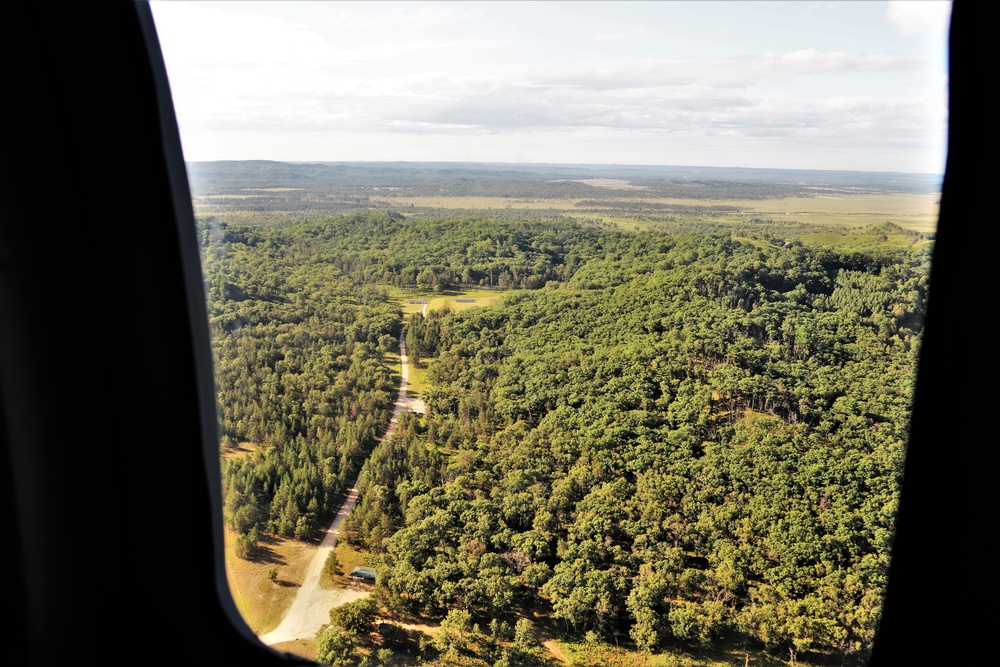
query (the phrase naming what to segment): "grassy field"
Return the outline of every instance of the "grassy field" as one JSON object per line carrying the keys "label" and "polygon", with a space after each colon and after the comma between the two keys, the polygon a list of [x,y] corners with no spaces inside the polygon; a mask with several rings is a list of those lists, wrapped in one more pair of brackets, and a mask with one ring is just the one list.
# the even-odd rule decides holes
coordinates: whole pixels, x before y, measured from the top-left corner
{"label": "grassy field", "polygon": [[884,237],[868,234],[803,234],[799,240],[806,245],[818,245],[851,249],[874,249],[878,248],[887,249],[900,248],[898,249],[918,248],[922,245],[930,243],[929,241],[921,241],[916,244],[910,239],[902,235],[888,235]]}
{"label": "grassy field", "polygon": [[[310,561],[315,551],[315,546],[300,541],[264,535],[259,543],[261,554],[255,561],[248,561],[237,558],[233,550],[236,536],[234,532],[227,529],[225,534],[226,570],[231,594],[241,615],[251,630],[258,634],[268,632],[277,626],[285,612],[290,606],[303,580]],[[279,572],[275,580],[268,578],[268,571],[273,567]]]}
{"label": "grassy field", "polygon": [[[638,202],[690,207],[728,206],[739,210],[716,217],[700,216],[696,214],[678,214],[676,219],[687,221],[709,220],[720,221],[738,221],[756,218],[782,219],[852,228],[890,221],[906,229],[921,232],[932,232],[936,227],[940,197],[936,194],[866,193],[830,189],[809,197],[793,197],[761,200],[739,199],[709,199],[637,198],[624,194],[616,200],[625,204]],[[418,197],[379,197],[378,202],[404,210],[409,207],[474,210],[550,210],[585,219],[595,219],[616,224],[627,229],[645,227],[649,224],[615,212],[586,207],[588,211],[581,211],[580,199],[561,198],[545,199],[468,196],[422,196]],[[614,200],[607,203],[613,207]]]}
{"label": "grassy field", "polygon": [[[409,315],[423,310],[425,304],[409,302],[414,301],[427,301],[427,311],[440,311],[447,308],[453,311],[461,311],[466,309],[493,305],[505,292],[501,290],[476,288],[462,289],[445,289],[439,292],[431,290],[408,290],[400,288],[394,288],[392,292],[394,297],[399,300],[406,321]],[[475,300],[472,302],[459,302],[459,300]]]}
{"label": "grassy field", "polygon": [[392,378],[397,389],[401,380],[401,357],[397,350],[396,352],[386,353],[383,358],[383,361],[390,370],[392,374]]}
{"label": "grassy field", "polygon": [[446,208],[480,210],[527,209],[534,210],[572,210],[579,199],[567,198],[531,198],[476,196],[443,196],[400,196],[372,197],[371,202],[384,204],[402,209],[411,206],[419,208]]}
{"label": "grassy field", "polygon": [[812,222],[857,227],[889,221],[909,230],[931,233],[936,227],[939,205],[939,195],[894,193],[890,194],[842,194],[820,195],[809,198],[798,197],[760,201],[738,200],[726,202],[717,202],[741,207],[745,216],[767,218],[790,218],[802,222]]}
{"label": "grassy field", "polygon": [[252,455],[260,446],[254,443],[248,442],[240,442],[237,447],[229,448],[223,448],[221,451],[222,459],[228,459]]}
{"label": "grassy field", "polygon": [[427,367],[422,361],[420,364],[411,364],[410,371],[408,393],[410,397],[423,399],[424,394],[429,386],[429,382],[427,378]]}
{"label": "grassy field", "polygon": [[[486,290],[468,289],[470,290],[455,291],[446,295],[431,298],[428,307],[428,311],[441,311],[446,309],[456,312],[478,307],[485,307],[493,305],[503,294],[495,290]],[[458,300],[467,300],[462,303]]]}

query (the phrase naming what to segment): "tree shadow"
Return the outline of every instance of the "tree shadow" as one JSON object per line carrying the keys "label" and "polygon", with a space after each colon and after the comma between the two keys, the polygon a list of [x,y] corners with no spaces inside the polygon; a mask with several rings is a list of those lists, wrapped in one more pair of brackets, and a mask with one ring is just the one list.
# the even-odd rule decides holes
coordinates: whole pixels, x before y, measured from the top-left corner
{"label": "tree shadow", "polygon": [[286,559],[275,551],[272,546],[278,543],[278,538],[272,535],[260,535],[256,546],[254,555],[251,561],[255,563],[269,564],[279,566],[287,565]]}

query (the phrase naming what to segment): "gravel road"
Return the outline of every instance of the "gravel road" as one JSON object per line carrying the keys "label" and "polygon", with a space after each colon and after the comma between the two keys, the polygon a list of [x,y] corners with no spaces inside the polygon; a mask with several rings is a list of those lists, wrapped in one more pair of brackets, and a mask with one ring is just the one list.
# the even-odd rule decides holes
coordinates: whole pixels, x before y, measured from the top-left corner
{"label": "gravel road", "polygon": [[[370,592],[361,588],[321,589],[319,585],[323,568],[327,558],[337,543],[341,526],[356,504],[358,495],[356,478],[349,492],[311,561],[304,580],[293,602],[277,628],[261,636],[260,640],[269,646],[298,639],[313,639],[321,626],[329,622],[329,609],[368,596]],[[418,400],[408,398],[409,366],[406,354],[405,331],[400,337],[401,371],[401,382],[390,424],[383,438],[389,437],[395,429],[402,411],[417,406]]]}

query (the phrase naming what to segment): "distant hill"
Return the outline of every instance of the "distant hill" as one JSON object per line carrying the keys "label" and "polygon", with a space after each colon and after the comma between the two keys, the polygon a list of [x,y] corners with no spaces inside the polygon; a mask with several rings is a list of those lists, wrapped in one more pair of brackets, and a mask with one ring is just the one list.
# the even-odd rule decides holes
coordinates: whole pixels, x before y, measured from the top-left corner
{"label": "distant hill", "polygon": [[712,198],[749,197],[765,198],[810,193],[811,188],[848,188],[871,191],[888,191],[912,193],[932,193],[940,191],[940,175],[873,172],[731,168],[680,166],[590,165],[441,162],[323,162],[315,163],[248,160],[239,161],[189,162],[188,168],[194,194],[198,196],[238,193],[257,188],[300,188],[306,191],[355,196],[372,193],[370,188],[403,188],[410,194],[491,195],[554,197],[592,196],[594,188],[578,181],[599,178],[624,180],[644,187],[645,196],[699,196],[700,188],[690,188],[693,184],[710,187]]}

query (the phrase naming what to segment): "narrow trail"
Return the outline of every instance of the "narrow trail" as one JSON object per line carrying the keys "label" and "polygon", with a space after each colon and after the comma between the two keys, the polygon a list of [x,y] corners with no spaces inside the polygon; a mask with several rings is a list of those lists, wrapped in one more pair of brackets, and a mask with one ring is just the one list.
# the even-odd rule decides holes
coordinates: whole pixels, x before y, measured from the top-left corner
{"label": "narrow trail", "polygon": [[[330,608],[370,595],[369,591],[358,589],[320,589],[320,583],[323,567],[330,553],[337,543],[342,523],[352,511],[358,499],[357,481],[355,477],[348,493],[308,567],[305,578],[293,602],[278,626],[273,630],[259,637],[264,644],[273,645],[298,639],[313,639],[321,626],[328,622]],[[383,439],[389,437],[397,427],[400,414],[411,405],[408,397],[409,375],[409,362],[405,352],[405,327],[399,338],[401,361],[401,379],[399,391],[389,425]]]}
{"label": "narrow trail", "polygon": [[565,665],[571,665],[571,661],[568,656],[558,645],[555,640],[538,638],[540,639],[540,644],[546,648],[559,662]]}

